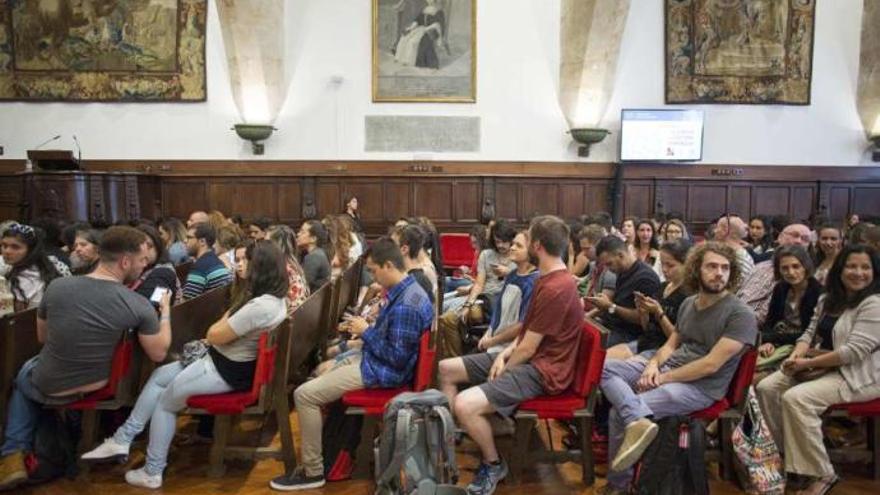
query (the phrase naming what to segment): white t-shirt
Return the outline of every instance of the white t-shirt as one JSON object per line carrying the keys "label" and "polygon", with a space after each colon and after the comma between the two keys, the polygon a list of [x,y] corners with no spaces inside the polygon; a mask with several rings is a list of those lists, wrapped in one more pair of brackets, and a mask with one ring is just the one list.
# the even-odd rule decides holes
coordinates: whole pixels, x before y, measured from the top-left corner
{"label": "white t-shirt", "polygon": [[214,346],[217,351],[230,360],[240,362],[252,361],[256,359],[260,334],[272,330],[287,317],[287,300],[267,293],[249,301],[228,319],[228,324],[232,330],[239,338],[230,343]]}

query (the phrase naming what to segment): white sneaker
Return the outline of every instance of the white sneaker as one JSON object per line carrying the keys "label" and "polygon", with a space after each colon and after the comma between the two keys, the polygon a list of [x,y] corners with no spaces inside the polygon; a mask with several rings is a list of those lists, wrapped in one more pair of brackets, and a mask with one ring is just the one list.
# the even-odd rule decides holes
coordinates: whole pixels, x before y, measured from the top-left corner
{"label": "white sneaker", "polygon": [[163,482],[162,475],[149,475],[143,467],[139,469],[127,471],[125,475],[125,481],[131,485],[151,489],[156,489],[161,488]]}
{"label": "white sneaker", "polygon": [[99,461],[116,460],[120,462],[126,462],[129,456],[130,444],[122,444],[118,443],[111,437],[105,439],[103,443],[94,449],[82,455],[80,459],[87,461]]}

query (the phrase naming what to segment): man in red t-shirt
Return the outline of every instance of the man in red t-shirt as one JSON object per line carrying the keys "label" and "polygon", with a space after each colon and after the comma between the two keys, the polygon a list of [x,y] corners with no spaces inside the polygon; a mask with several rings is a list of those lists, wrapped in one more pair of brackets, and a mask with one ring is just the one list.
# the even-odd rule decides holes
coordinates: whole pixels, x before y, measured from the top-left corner
{"label": "man in red t-shirt", "polygon": [[[519,335],[505,350],[498,354],[482,353],[444,360],[440,364],[444,392],[450,397],[450,403],[461,426],[480,447],[483,459],[474,479],[468,487],[470,494],[490,495],[508,472],[507,465],[498,454],[488,416],[495,413],[510,417],[521,402],[540,395],[557,394],[566,390],[573,382],[583,311],[574,280],[561,257],[568,244],[569,229],[561,219],[553,216],[540,216],[532,221],[529,232],[529,252],[538,259],[538,267],[541,275],[535,285]],[[461,383],[478,384],[455,396],[456,386]]]}

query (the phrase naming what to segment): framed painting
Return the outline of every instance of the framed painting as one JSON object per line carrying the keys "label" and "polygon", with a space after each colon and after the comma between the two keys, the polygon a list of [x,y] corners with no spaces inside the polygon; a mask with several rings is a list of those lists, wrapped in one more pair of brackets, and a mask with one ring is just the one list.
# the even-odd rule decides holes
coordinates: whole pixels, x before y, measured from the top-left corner
{"label": "framed painting", "polygon": [[666,103],[709,103],[809,105],[810,101],[816,0],[665,0],[665,45]]}
{"label": "framed painting", "polygon": [[457,102],[472,103],[476,101],[476,0],[372,0],[372,86],[374,102]]}
{"label": "framed painting", "polygon": [[207,0],[0,0],[0,100],[23,101],[105,102],[116,101],[166,102],[171,101],[206,101],[205,62],[205,35]]}

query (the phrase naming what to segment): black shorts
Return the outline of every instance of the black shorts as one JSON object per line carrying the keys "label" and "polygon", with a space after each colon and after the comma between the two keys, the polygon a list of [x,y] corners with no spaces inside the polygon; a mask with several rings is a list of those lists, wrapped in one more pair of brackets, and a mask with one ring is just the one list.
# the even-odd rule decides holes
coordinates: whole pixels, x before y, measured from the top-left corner
{"label": "black shorts", "polygon": [[523,401],[545,394],[542,378],[537,369],[529,363],[521,364],[507,369],[495,380],[487,381],[489,372],[498,354],[492,353],[470,354],[462,357],[470,383],[478,385],[497,412],[506,417],[511,416]]}

